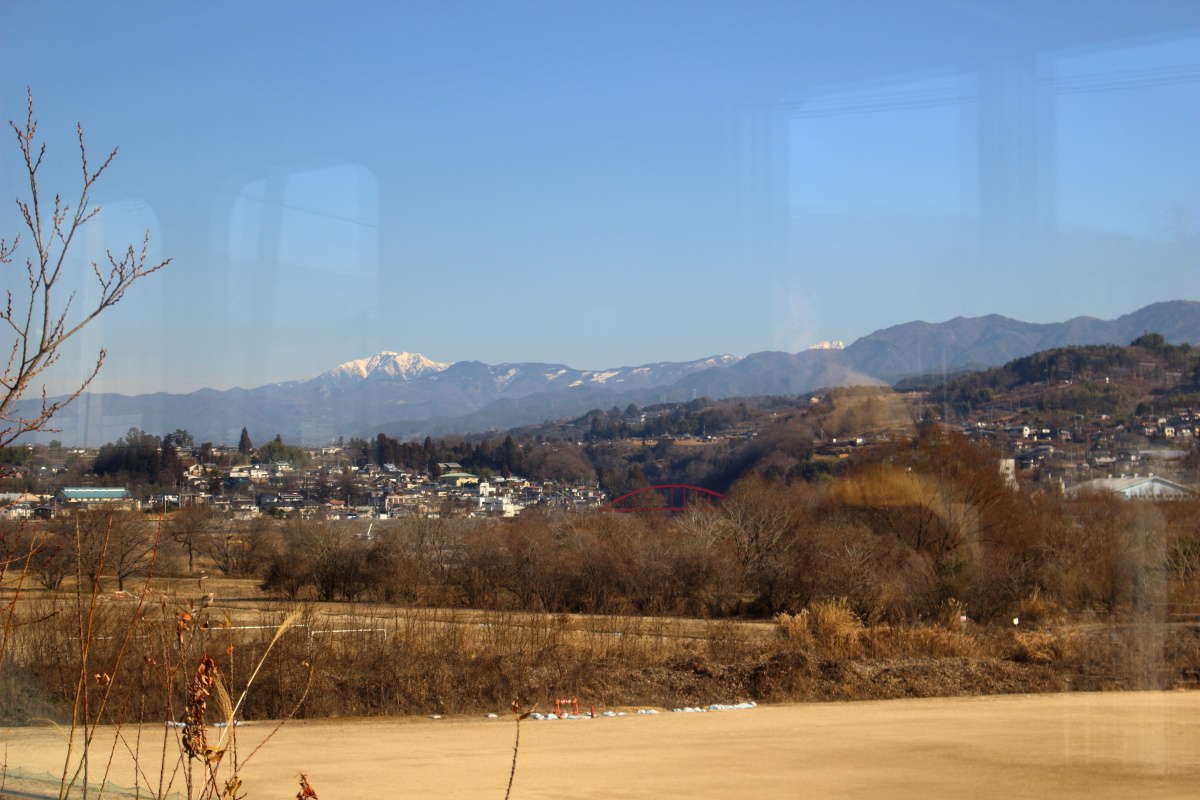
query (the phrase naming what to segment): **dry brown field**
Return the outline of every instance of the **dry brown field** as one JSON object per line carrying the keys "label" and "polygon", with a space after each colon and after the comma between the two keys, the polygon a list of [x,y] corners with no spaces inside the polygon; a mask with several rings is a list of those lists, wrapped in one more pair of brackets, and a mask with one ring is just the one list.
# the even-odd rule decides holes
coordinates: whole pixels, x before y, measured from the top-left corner
{"label": "dry brown field", "polygon": [[[703,714],[669,713],[578,721],[529,721],[522,724],[522,744],[513,795],[517,798],[933,798],[1194,798],[1200,782],[1200,692],[1114,692],[782,705]],[[475,718],[300,721],[287,724],[249,763],[243,773],[248,799],[292,797],[299,772],[304,771],[323,800],[399,797],[501,798],[508,775],[513,733],[512,720]],[[61,734],[50,728],[0,729],[9,765],[53,772],[61,767]],[[241,728],[238,748],[245,754],[271,729],[266,722]],[[111,778],[128,786],[133,783],[129,755],[119,747]],[[162,731],[146,728],[141,739],[145,764],[157,764],[150,741]],[[98,753],[109,753],[113,732],[102,729],[95,746]]]}
{"label": "dry brown field", "polygon": [[[656,616],[631,616],[611,614],[550,614],[530,612],[503,612],[464,608],[409,607],[386,603],[352,602],[287,601],[273,597],[260,590],[258,579],[213,576],[208,578],[155,577],[150,580],[147,606],[151,611],[164,602],[169,617],[179,610],[199,605],[207,592],[214,596],[208,611],[216,622],[226,617],[235,625],[254,625],[274,623],[296,608],[303,608],[313,615],[315,622],[333,628],[349,629],[393,625],[399,620],[414,620],[438,624],[476,626],[497,624],[518,625],[539,623],[553,616],[568,630],[677,639],[706,639],[716,622],[697,618]],[[21,592],[19,604],[36,605],[52,600],[74,601],[74,579],[68,577],[57,592],[48,592],[36,586],[25,586]],[[114,585],[99,597],[101,605],[132,609],[146,581],[136,577],[126,582],[126,596],[117,596]],[[774,624],[769,620],[723,620],[720,624],[735,629],[741,636],[767,639],[774,635]],[[0,583],[0,603],[12,596],[14,580]]]}

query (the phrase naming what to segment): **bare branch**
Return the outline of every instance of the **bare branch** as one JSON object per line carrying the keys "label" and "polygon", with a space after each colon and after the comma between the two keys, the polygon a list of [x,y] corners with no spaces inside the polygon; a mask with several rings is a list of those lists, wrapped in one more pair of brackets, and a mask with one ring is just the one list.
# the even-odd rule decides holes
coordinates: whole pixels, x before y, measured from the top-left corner
{"label": "bare branch", "polygon": [[[115,147],[94,171],[90,166],[82,123],[77,125],[81,182],[77,201],[72,207],[55,194],[48,218],[44,218],[38,176],[46,151],[45,144],[38,141],[32,91],[27,89],[27,114],[22,124],[9,120],[27,173],[28,196],[15,201],[34,250],[25,260],[28,293],[15,297],[7,291],[0,317],[13,337],[7,361],[0,376],[0,446],[6,446],[25,433],[50,430],[51,419],[82,394],[96,377],[107,355],[102,349],[91,371],[71,393],[49,400],[42,385],[40,404],[31,410],[19,411],[17,406],[31,390],[35,378],[58,361],[65,343],[105,310],[118,303],[133,284],[170,264],[171,258],[149,265],[149,231],[145,234],[139,251],[131,242],[119,259],[109,251],[107,270],[94,263],[90,265],[100,294],[96,302],[73,315],[74,292],[59,300],[59,284],[70,248],[80,228],[96,216],[100,209],[89,204],[90,189],[114,161],[118,151]],[[10,240],[0,239],[0,264],[10,263],[22,239],[19,235]]]}

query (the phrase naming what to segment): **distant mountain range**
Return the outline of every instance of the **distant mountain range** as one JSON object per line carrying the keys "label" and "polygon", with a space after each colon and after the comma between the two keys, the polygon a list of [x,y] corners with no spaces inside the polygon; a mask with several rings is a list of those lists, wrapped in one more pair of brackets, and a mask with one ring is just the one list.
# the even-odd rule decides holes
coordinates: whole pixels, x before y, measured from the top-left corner
{"label": "distant mountain range", "polygon": [[1178,300],[1152,304],[1111,321],[1083,316],[1059,323],[1039,324],[1022,322],[996,314],[972,318],[960,317],[941,323],[911,322],[879,330],[854,342],[845,352],[857,370],[887,379],[944,370],[996,366],[1035,352],[1061,346],[1099,344],[1126,344],[1147,331],[1160,333],[1171,343],[1200,343],[1200,302]]}
{"label": "distant mountain range", "polygon": [[1159,302],[1113,320],[1080,317],[1052,325],[1028,323],[997,315],[953,319],[942,323],[910,322],[876,331],[841,350],[815,349],[793,354],[767,351],[740,357],[726,354],[688,362],[665,362],[600,370],[579,370],[561,364],[527,363],[437,362],[415,353],[385,351],[364,359],[347,362],[307,380],[270,384],[253,389],[201,390],[187,394],[85,394],[54,420],[62,432],[38,437],[43,440],[57,438],[68,444],[93,446],[116,439],[133,426],[159,434],[183,427],[199,441],[234,443],[244,425],[255,443],[280,434],[289,442],[322,443],[338,436],[371,436],[378,432],[407,437],[504,429],[582,413],[592,408],[735,396],[802,393],[829,386],[886,383],[911,375],[995,366],[1040,350],[1070,345],[1125,344],[1145,332],[1158,332],[1171,342],[1200,344],[1200,301]]}

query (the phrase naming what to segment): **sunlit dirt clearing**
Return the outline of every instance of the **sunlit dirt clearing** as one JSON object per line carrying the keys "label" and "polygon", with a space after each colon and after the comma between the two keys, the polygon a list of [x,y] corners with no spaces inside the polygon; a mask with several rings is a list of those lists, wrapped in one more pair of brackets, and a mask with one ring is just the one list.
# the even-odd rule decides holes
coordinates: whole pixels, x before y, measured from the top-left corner
{"label": "sunlit dirt clearing", "polygon": [[[777,797],[1000,798],[1195,797],[1200,783],[1200,692],[1125,692],[782,705],[703,714],[669,713],[578,721],[528,721],[522,724],[521,756],[513,792],[517,798],[748,798]],[[298,773],[304,771],[323,800],[395,797],[502,798],[511,756],[512,718],[431,720],[422,718],[295,722],[283,728],[251,762],[244,775],[249,799],[293,796]],[[61,768],[60,736],[50,729],[3,729],[0,733],[11,766],[53,771]],[[270,729],[264,722],[240,728],[240,751],[247,754]],[[127,755],[115,764],[113,777],[127,786],[133,783]],[[112,732],[99,734],[97,752],[108,753]],[[157,759],[143,771],[157,776]]]}

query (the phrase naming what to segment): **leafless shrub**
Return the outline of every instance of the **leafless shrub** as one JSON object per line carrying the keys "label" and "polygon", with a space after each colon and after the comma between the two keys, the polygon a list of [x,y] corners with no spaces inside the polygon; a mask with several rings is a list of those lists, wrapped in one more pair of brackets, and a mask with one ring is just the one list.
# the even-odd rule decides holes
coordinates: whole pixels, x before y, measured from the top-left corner
{"label": "leafless shrub", "polygon": [[1041,664],[1069,664],[1077,662],[1082,652],[1083,639],[1078,634],[1068,631],[1059,630],[1055,631],[1015,631],[1011,633],[1010,651],[1007,657],[1011,660],[1019,662]]}
{"label": "leafless shrub", "polygon": [[1065,612],[1059,604],[1045,597],[1039,587],[1035,587],[1027,596],[1019,601],[1013,608],[1012,614],[1024,624],[1029,625],[1060,622],[1065,618]]}
{"label": "leafless shrub", "polygon": [[791,645],[800,649],[810,650],[820,657],[835,660],[845,660],[860,657],[863,653],[862,642],[863,624],[843,599],[815,603],[795,614],[781,614],[776,617],[776,626],[781,637]]}
{"label": "leafless shrub", "polygon": [[985,648],[975,637],[970,634],[935,625],[880,625],[865,629],[862,638],[864,654],[871,658],[878,659],[922,658],[927,659],[956,658],[975,658],[984,654]]}

